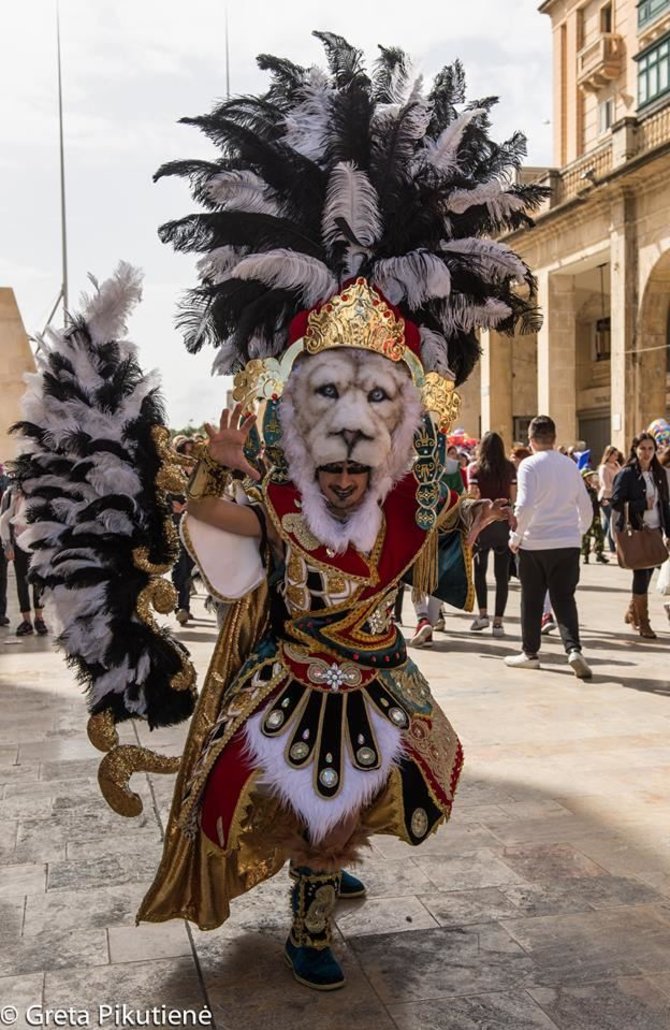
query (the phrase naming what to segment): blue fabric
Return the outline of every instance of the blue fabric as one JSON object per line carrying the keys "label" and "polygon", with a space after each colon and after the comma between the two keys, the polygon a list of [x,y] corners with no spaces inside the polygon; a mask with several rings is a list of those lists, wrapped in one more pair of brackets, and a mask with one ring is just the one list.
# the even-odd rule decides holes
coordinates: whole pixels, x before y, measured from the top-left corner
{"label": "blue fabric", "polygon": [[[440,534],[438,540],[438,579],[437,586],[432,595],[455,607],[463,609],[467,601],[469,590],[469,583],[463,546],[463,537],[461,531],[455,530],[451,532]],[[411,568],[404,578],[404,582],[412,585],[412,571]]]}

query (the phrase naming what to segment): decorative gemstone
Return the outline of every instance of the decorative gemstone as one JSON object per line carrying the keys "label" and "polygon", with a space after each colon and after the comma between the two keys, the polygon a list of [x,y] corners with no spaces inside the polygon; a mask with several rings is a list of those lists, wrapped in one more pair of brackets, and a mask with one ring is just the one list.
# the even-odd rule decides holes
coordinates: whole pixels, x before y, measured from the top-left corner
{"label": "decorative gemstone", "polygon": [[290,699],[291,698],[287,697],[282,700],[281,704],[282,708],[286,708],[290,705]]}
{"label": "decorative gemstone", "polygon": [[307,741],[309,739],[310,735],[310,731],[309,729],[305,729],[302,734],[302,736],[303,740]]}
{"label": "decorative gemstone", "polygon": [[389,717],[394,724],[400,727],[404,727],[407,726],[407,717],[404,711],[396,706],[389,709]]}
{"label": "decorative gemstone", "polygon": [[325,757],[325,761],[331,765],[333,761],[333,757],[331,753],[327,753]]}
{"label": "decorative gemstone", "polygon": [[309,753],[309,746],[300,740],[292,745],[289,753],[291,758],[296,761],[302,761]]}
{"label": "decorative gemstone", "polygon": [[357,743],[362,746],[365,742],[365,738],[363,734],[359,733],[357,737]]}
{"label": "decorative gemstone", "polygon": [[356,755],[359,765],[367,766],[375,764],[377,757],[375,752],[372,748],[366,747],[362,747],[357,750]]}
{"label": "decorative gemstone", "polygon": [[334,550],[330,548],[326,548],[326,552],[327,556],[331,558],[335,556],[335,552]]}
{"label": "decorative gemstone", "polygon": [[319,779],[322,785],[327,788],[330,789],[336,786],[339,780],[338,772],[331,768],[324,768],[319,775]]}
{"label": "decorative gemstone", "polygon": [[268,716],[266,720],[266,727],[270,729],[278,729],[283,723],[285,719],[284,713],[280,710],[274,709]]}
{"label": "decorative gemstone", "polygon": [[429,823],[428,816],[425,810],[419,807],[412,814],[410,822],[411,833],[417,838],[421,838],[425,836],[428,830]]}

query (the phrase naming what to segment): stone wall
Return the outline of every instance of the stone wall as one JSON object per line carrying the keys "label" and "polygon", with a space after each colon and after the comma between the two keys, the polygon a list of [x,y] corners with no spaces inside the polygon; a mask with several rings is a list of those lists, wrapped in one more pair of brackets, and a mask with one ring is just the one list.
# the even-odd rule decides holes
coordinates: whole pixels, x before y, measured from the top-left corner
{"label": "stone wall", "polygon": [[20,401],[25,389],[23,377],[26,373],[35,371],[35,362],[14,294],[13,289],[0,287],[0,461],[3,462],[16,456],[16,442],[8,433],[8,427],[21,416]]}

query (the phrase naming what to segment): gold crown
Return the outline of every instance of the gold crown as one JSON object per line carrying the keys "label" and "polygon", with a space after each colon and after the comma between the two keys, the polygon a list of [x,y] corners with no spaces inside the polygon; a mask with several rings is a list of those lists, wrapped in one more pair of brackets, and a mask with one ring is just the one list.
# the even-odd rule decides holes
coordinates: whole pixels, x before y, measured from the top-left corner
{"label": "gold crown", "polygon": [[354,283],[346,287],[337,295],[308,317],[307,328],[303,340],[304,351],[312,355],[327,349],[340,346],[366,349],[377,353],[395,362],[405,359],[407,350],[405,342],[405,324],[403,319],[398,317],[364,278],[358,278]]}

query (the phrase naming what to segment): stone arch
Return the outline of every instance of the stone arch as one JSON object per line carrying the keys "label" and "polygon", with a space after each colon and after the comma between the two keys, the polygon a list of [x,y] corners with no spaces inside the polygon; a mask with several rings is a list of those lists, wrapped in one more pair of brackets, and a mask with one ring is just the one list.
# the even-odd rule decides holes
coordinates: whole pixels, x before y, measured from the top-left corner
{"label": "stone arch", "polygon": [[638,319],[635,350],[632,355],[632,368],[634,377],[635,425],[637,429],[644,428],[655,418],[668,415],[669,338],[670,316],[670,248],[657,259],[649,274],[642,292]]}

